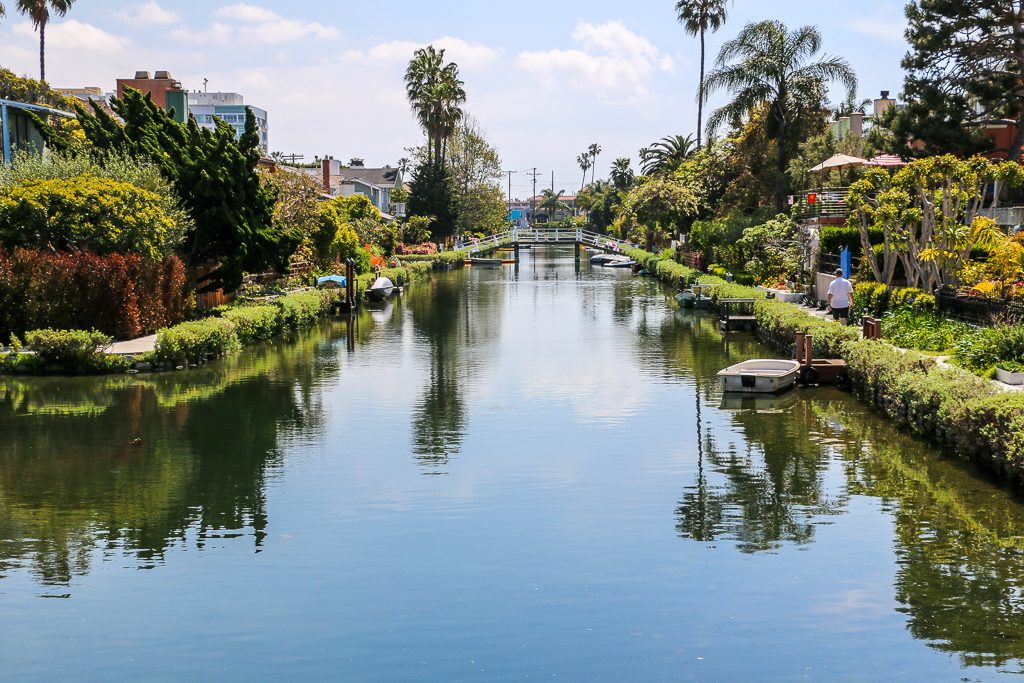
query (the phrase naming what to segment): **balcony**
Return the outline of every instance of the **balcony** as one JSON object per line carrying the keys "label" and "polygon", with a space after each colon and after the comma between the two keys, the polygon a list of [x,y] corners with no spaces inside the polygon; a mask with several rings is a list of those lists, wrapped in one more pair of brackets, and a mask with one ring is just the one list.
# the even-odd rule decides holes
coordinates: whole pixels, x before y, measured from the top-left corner
{"label": "balcony", "polygon": [[850,207],[846,204],[850,189],[846,187],[829,187],[810,190],[796,195],[791,214],[793,219],[822,224],[843,224],[850,212]]}

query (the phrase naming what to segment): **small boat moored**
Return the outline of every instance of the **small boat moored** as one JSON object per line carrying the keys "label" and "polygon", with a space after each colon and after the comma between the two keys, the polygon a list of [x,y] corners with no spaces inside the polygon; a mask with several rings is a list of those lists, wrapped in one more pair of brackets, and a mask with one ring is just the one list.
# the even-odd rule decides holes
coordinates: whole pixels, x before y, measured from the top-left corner
{"label": "small boat moored", "polygon": [[795,385],[800,369],[800,363],[793,360],[767,359],[752,359],[733,365],[716,373],[721,378],[724,391],[743,393],[775,393]]}
{"label": "small boat moored", "polygon": [[395,289],[395,285],[386,277],[378,277],[370,288],[365,291],[369,298],[377,300],[382,300],[390,296]]}
{"label": "small boat moored", "polygon": [[471,257],[469,260],[471,265],[476,266],[482,266],[489,267],[502,265],[502,258],[497,258]]}

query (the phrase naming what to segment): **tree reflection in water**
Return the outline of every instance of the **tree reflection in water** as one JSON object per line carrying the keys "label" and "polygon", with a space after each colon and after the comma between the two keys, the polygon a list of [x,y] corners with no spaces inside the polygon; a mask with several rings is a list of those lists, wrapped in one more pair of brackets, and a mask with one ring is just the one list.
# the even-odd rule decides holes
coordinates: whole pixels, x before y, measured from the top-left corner
{"label": "tree reflection in water", "polygon": [[65,585],[88,571],[95,550],[131,552],[147,567],[162,561],[168,547],[185,544],[188,532],[200,549],[216,539],[251,534],[257,553],[263,543],[266,520],[265,486],[268,472],[280,465],[279,441],[285,434],[315,432],[323,428],[323,409],[313,388],[320,377],[337,373],[333,340],[342,339],[343,328],[328,322],[324,328],[256,348],[193,372],[135,377],[24,380],[6,379],[0,386],[0,544],[0,577],[15,567],[25,567],[43,585]]}

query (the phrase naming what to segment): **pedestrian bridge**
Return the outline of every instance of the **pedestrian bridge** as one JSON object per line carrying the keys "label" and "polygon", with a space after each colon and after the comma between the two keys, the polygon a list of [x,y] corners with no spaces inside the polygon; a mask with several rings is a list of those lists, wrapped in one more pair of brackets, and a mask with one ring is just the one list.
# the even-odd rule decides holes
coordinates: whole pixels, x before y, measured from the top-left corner
{"label": "pedestrian bridge", "polygon": [[536,227],[527,229],[514,228],[488,237],[474,244],[468,251],[469,256],[488,254],[500,248],[513,248],[518,253],[519,245],[572,244],[578,248],[584,246],[608,252],[620,252],[625,248],[637,248],[636,244],[580,229],[570,229],[554,227]]}

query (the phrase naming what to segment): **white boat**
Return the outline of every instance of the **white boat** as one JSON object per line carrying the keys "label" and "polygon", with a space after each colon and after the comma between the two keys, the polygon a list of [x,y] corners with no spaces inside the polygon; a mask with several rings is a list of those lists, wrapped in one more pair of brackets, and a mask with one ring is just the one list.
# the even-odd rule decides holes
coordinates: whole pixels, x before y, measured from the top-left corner
{"label": "white boat", "polygon": [[498,266],[502,265],[502,258],[496,258],[470,257],[470,262],[472,266]]}
{"label": "white boat", "polygon": [[723,389],[727,392],[750,393],[776,393],[794,385],[799,374],[800,364],[794,360],[768,359],[752,359],[734,365],[717,372],[718,376],[722,379]]}
{"label": "white boat", "polygon": [[612,258],[605,261],[602,265],[603,267],[616,268],[621,268],[630,267],[637,264],[637,262],[624,255],[617,255]]}
{"label": "white boat", "polygon": [[602,253],[598,253],[591,257],[590,262],[596,265],[604,265],[610,261],[616,260],[629,259],[625,256],[620,254],[615,254],[603,252]]}
{"label": "white boat", "polygon": [[391,295],[395,288],[394,284],[387,277],[378,277],[370,288],[366,290],[367,296],[376,300],[383,300]]}

